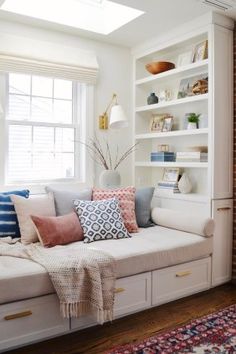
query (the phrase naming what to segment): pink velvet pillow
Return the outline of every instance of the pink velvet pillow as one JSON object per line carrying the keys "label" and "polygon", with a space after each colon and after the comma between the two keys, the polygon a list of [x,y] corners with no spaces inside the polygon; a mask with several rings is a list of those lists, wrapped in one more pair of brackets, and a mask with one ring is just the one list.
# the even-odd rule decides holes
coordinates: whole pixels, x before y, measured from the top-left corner
{"label": "pink velvet pillow", "polygon": [[44,247],[52,247],[58,245],[64,245],[72,242],[79,241],[83,240],[84,236],[83,235],[83,231],[79,221],[78,217],[75,212],[66,215],[55,217],[37,216],[31,215],[31,218],[35,226],[39,239],[41,243]]}
{"label": "pink velvet pillow", "polygon": [[138,227],[136,219],[135,210],[135,188],[133,187],[124,187],[126,188],[112,189],[103,189],[93,188],[93,192],[92,197],[93,200],[101,200],[106,199],[115,198],[119,200],[119,204],[124,222],[125,226],[130,233],[138,232]]}

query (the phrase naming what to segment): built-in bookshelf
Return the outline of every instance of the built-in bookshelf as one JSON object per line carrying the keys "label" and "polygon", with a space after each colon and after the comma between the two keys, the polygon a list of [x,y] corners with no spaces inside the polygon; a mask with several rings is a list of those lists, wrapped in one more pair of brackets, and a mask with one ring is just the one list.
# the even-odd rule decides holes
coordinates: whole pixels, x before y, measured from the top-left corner
{"label": "built-in bookshelf", "polygon": [[[137,149],[134,156],[134,183],[137,187],[154,186],[165,187],[155,189],[153,204],[161,207],[175,209],[192,213],[193,217],[200,214],[214,218],[216,225],[212,261],[213,266],[212,285],[217,285],[229,280],[231,276],[231,261],[230,257],[232,245],[232,211],[232,186],[233,118],[232,106],[233,98],[233,63],[232,59],[233,41],[233,22],[225,17],[212,13],[200,23],[191,25],[178,34],[169,35],[152,42],[137,48],[133,50],[134,60],[133,112],[134,130],[134,141],[138,143]],[[176,192],[170,193],[163,183],[163,175],[167,168],[179,170],[181,175],[185,172],[192,184],[192,192],[185,194]],[[154,75],[148,73],[144,65],[154,61],[168,61],[176,64],[174,69]],[[208,80],[208,90],[195,93],[187,87],[186,95],[182,88],[184,82],[192,78]],[[153,130],[153,117],[161,115],[173,116],[173,123],[171,130],[165,129],[161,131],[159,122]],[[193,60],[190,54],[197,50],[200,44],[207,41],[208,47],[208,57]],[[198,129],[187,129],[186,118],[189,113],[201,114]],[[173,158],[173,160],[165,161],[154,160],[160,158],[157,152],[161,146],[168,147],[173,154],[166,154],[166,158]],[[198,161],[185,161],[186,151],[198,151],[202,153]],[[154,104],[147,104],[147,98],[153,91],[159,98],[159,102]],[[165,89],[169,95],[163,96]],[[207,163],[205,159],[207,150],[208,156]]]}
{"label": "built-in bookshelf", "polygon": [[[158,50],[136,58],[135,65],[136,76],[134,85],[135,99],[135,139],[138,144],[134,163],[135,167],[135,184],[139,186],[151,184],[155,187],[162,178],[165,168],[180,168],[181,173],[188,171],[189,175],[197,175],[198,179],[205,180],[205,186],[202,181],[198,184],[196,178],[193,178],[193,192],[189,198],[195,198],[196,194],[202,195],[207,194],[208,174],[208,162],[152,162],[150,159],[150,153],[158,151],[158,145],[165,144],[169,146],[169,150],[174,152],[187,150],[194,146],[202,145],[208,147],[209,141],[208,106],[210,92],[208,92],[196,95],[192,94],[182,98],[178,98],[178,93],[181,81],[188,77],[204,75],[209,76],[209,61],[208,57],[197,61],[181,65],[179,59],[183,53],[193,51],[198,42],[208,43],[208,33],[207,31],[175,45],[167,46],[158,52]],[[150,124],[153,115],[162,113],[173,115],[173,128],[169,131],[151,131]],[[153,61],[158,59],[171,61],[175,63],[175,68],[155,75],[150,74],[146,71],[145,66],[148,62]],[[200,127],[197,129],[188,130],[186,126],[185,117],[187,112],[195,112],[200,115]],[[152,92],[159,93],[168,89],[171,93],[171,98],[167,100],[162,100],[155,104],[147,104],[147,97]],[[202,116],[205,122],[201,122]]]}

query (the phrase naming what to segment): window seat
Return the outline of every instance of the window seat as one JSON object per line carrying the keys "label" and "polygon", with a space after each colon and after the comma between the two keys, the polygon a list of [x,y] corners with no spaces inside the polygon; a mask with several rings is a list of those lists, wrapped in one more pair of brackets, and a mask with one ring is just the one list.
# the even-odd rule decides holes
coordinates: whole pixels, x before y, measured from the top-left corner
{"label": "window seat", "polygon": [[[209,256],[213,250],[213,237],[207,238],[193,234],[164,227],[159,226],[155,226],[147,229],[140,229],[140,233],[132,234],[132,238],[128,239],[97,241],[86,245],[87,247],[105,251],[110,253],[117,260],[117,278],[122,278],[171,266],[203,258]],[[11,257],[2,256],[0,266],[0,304],[32,298],[54,293],[54,289],[46,271],[42,266],[29,260]],[[70,244],[70,247],[79,247],[81,242]]]}

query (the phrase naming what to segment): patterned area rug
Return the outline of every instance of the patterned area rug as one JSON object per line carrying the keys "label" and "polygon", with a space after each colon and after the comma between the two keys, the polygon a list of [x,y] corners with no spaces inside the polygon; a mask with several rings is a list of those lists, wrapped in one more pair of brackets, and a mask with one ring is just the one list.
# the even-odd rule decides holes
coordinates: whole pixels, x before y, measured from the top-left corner
{"label": "patterned area rug", "polygon": [[114,348],[114,349],[107,352],[107,354],[129,354],[133,353],[138,354],[187,354],[185,353],[208,354],[214,353],[223,354],[236,354],[236,304],[222,310],[195,320],[186,325],[164,333],[158,334],[137,344],[132,344]]}

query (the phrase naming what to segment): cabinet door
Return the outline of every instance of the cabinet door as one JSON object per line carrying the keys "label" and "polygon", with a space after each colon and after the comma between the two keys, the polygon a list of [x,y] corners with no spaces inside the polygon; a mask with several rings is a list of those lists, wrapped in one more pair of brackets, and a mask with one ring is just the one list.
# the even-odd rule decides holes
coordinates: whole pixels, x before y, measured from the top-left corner
{"label": "cabinet door", "polygon": [[209,154],[208,159],[212,166],[210,172],[212,175],[212,199],[225,199],[232,198],[233,194],[233,107],[233,32],[221,26],[215,25],[212,30],[212,40],[209,41],[209,60],[213,62],[210,71],[209,92],[210,96],[209,105],[209,117],[214,118],[209,120],[210,135],[209,148]]}
{"label": "cabinet door", "polygon": [[215,286],[228,281],[231,279],[232,265],[232,246],[233,210],[233,202],[231,198],[227,200],[217,200],[213,201],[213,217],[215,221],[215,231],[213,239],[213,252],[212,277],[212,285]]}

